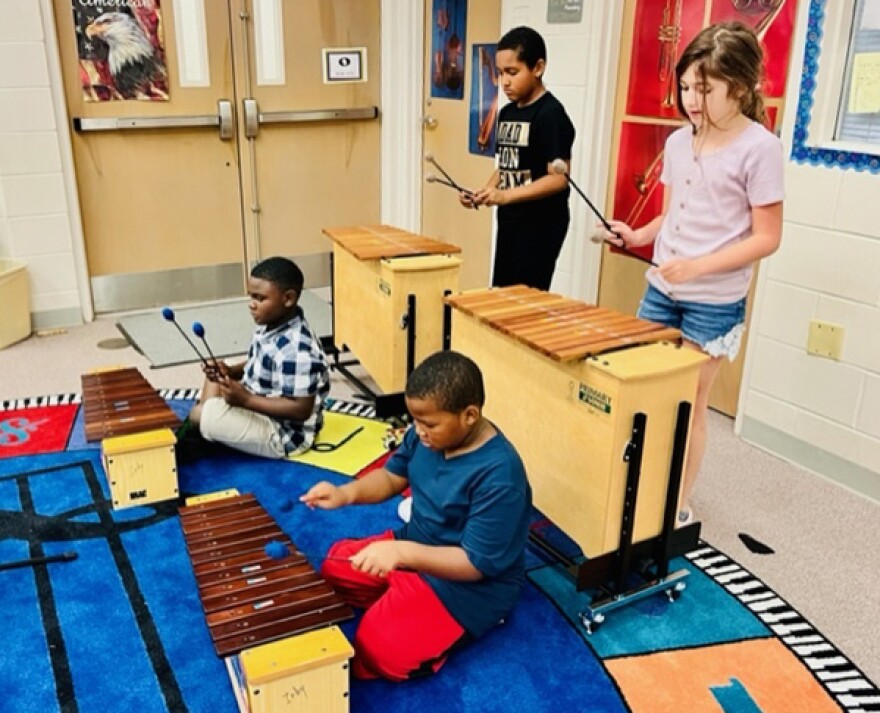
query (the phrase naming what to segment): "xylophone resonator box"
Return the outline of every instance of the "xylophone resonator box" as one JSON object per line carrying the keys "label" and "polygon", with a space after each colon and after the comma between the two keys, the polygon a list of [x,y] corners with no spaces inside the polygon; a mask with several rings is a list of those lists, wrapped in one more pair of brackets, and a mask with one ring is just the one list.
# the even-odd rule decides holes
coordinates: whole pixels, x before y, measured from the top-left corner
{"label": "xylophone resonator box", "polygon": [[461,250],[458,246],[391,227],[381,226],[325,227],[324,232],[333,242],[333,293],[334,337],[337,347],[348,346],[380,388],[387,393],[404,391],[407,375],[407,330],[406,317],[409,295],[416,298],[414,364],[443,348],[444,297],[447,293],[458,293],[461,258],[456,255]]}
{"label": "xylophone resonator box", "polygon": [[176,437],[170,429],[164,428],[134,434],[104,438],[102,442],[102,459],[111,492],[113,508],[118,509],[178,498],[178,483],[175,452]]}
{"label": "xylophone resonator box", "polygon": [[474,291],[447,298],[452,307],[452,348],[471,357],[482,368],[486,392],[485,415],[503,431],[522,456],[532,488],[535,506],[580,547],[589,558],[617,550],[624,507],[628,463],[626,457],[635,413],[645,413],[647,420],[637,504],[633,526],[634,543],[657,536],[662,526],[678,403],[695,401],[700,368],[707,358],[699,352],[678,346],[679,331],[617,312],[523,286]]}
{"label": "xylophone resonator box", "polygon": [[242,713],[273,713],[279,711],[296,711],[300,713],[347,713],[349,709],[349,661],[355,652],[337,625],[330,626],[254,647],[227,658],[227,665],[239,705]]}

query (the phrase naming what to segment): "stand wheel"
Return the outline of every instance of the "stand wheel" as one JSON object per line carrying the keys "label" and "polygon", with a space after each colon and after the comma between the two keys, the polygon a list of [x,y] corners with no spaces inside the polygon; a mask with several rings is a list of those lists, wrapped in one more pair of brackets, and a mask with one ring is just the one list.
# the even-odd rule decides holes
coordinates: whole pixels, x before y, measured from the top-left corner
{"label": "stand wheel", "polygon": [[674,587],[665,591],[666,594],[670,602],[674,602],[679,598],[686,587],[686,583],[682,582],[677,582]]}
{"label": "stand wheel", "polygon": [[605,620],[605,615],[598,613],[592,616],[587,612],[583,612],[579,616],[582,623],[588,635],[593,634]]}

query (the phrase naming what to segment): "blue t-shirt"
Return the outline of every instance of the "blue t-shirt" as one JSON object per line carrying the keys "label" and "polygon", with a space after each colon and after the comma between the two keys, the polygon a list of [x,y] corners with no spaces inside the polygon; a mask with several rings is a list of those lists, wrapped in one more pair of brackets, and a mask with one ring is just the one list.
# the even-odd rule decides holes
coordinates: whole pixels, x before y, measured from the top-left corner
{"label": "blue t-shirt", "polygon": [[470,561],[484,576],[481,580],[473,582],[454,581],[423,575],[451,615],[473,636],[480,636],[504,618],[514,606],[525,580],[525,547],[527,542],[531,504],[531,492],[522,461],[512,445],[500,432],[476,450],[448,459],[443,454],[422,445],[414,430],[410,428],[399,447],[384,467],[392,473],[407,478],[412,489],[413,507],[411,521],[395,532],[395,538],[435,546],[461,546],[466,552]]}

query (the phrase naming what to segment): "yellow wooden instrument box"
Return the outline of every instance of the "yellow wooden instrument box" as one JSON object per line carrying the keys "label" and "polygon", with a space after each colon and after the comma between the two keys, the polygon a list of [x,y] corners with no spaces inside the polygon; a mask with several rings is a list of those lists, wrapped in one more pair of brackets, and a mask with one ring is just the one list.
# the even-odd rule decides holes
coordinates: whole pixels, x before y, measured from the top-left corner
{"label": "yellow wooden instrument box", "polygon": [[240,710],[244,713],[279,713],[283,711],[296,711],[300,713],[347,713],[349,709],[349,660],[355,653],[338,626],[330,626],[254,647],[226,660]]}
{"label": "yellow wooden instrument box", "polygon": [[164,428],[133,434],[106,438],[102,440],[102,460],[110,488],[113,508],[118,509],[178,498],[178,482],[175,452],[176,437],[170,429]]}
{"label": "yellow wooden instrument box", "polygon": [[627,464],[623,458],[631,436],[634,413],[641,412],[648,416],[634,526],[634,542],[657,536],[661,529],[678,405],[682,401],[694,402],[700,368],[706,357],[698,352],[668,343],[647,344],[569,362],[557,361],[470,316],[453,309],[452,348],[471,357],[483,371],[486,393],[485,415],[501,429],[523,458],[533,492],[534,505],[583,549],[589,558],[617,550],[626,488]]}
{"label": "yellow wooden instrument box", "polygon": [[407,375],[407,334],[405,317],[410,293],[415,296],[416,309],[414,365],[443,347],[443,303],[445,292],[458,293],[461,259],[453,255],[430,255],[389,258],[378,260],[361,260],[334,244],[334,336],[337,347],[347,346],[358,359],[379,387],[387,394],[404,391]]}

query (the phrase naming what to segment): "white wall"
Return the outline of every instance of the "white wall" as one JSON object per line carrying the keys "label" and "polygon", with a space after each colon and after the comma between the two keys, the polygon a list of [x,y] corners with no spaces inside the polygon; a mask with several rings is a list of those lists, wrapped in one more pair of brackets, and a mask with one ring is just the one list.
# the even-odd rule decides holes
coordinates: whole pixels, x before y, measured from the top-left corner
{"label": "white wall", "polygon": [[[799,164],[791,161],[787,164],[784,232],[780,251],[764,262],[760,275],[738,424],[745,439],[880,501],[880,175],[843,168]],[[790,155],[802,65],[808,0],[801,1],[789,86],[783,137]],[[845,329],[842,355],[838,361],[806,353],[809,322],[822,319]],[[847,44],[835,40],[834,26],[842,26],[844,38],[848,32],[842,17],[827,16],[819,64],[842,67]],[[826,84],[813,108],[810,135],[832,124],[839,94]],[[819,83],[840,81],[830,76],[820,68]],[[880,146],[874,146],[871,153],[880,153]],[[843,11],[841,5],[827,11]]]}
{"label": "white wall", "polygon": [[58,126],[59,108],[52,91],[53,73],[52,50],[47,48],[40,4],[33,0],[0,0],[0,256],[26,262],[30,279],[31,307],[36,328],[81,322],[82,313],[75,252],[73,243],[63,147],[64,128]]}

